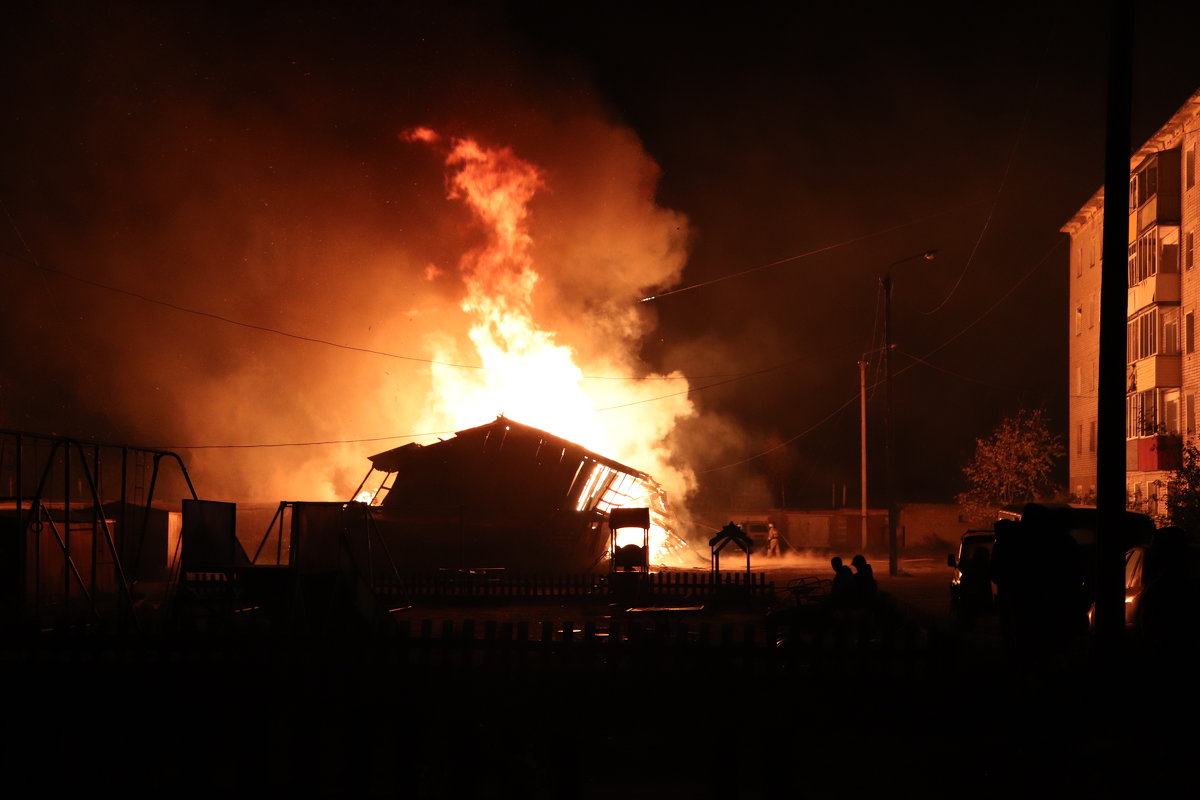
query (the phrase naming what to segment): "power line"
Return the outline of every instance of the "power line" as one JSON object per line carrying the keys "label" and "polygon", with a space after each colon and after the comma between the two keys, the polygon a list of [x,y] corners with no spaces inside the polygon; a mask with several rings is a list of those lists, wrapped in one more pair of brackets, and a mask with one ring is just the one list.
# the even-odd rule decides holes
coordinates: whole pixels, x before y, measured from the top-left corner
{"label": "power line", "polygon": [[[398,434],[388,436],[352,439],[297,442],[227,444],[161,446],[154,449],[173,450],[224,449],[244,449],[317,446],[360,443],[422,437],[455,433],[454,429],[421,433]],[[794,359],[777,365],[701,386],[690,387],[686,390],[616,405],[592,409],[595,414],[694,393],[726,384],[749,377],[765,374],[783,367],[799,359]]]}
{"label": "power line", "polygon": [[845,402],[829,414],[806,429],[786,440],[770,448],[755,455],[721,466],[697,472],[698,475],[707,474],[742,465],[758,459],[778,450],[803,437],[820,427],[858,400],[858,394],[856,393]]}
{"label": "power line", "polygon": [[[40,271],[162,307],[235,326],[310,343],[400,360],[432,365],[492,372],[498,370],[483,365],[458,363],[400,354],[338,342],[235,319],[214,313],[184,306],[137,292],[90,279],[59,269],[41,264],[36,259],[26,258],[5,252],[0,254],[11,260]],[[758,374],[760,370],[746,373],[720,373],[709,375],[659,375],[638,377],[622,376],[582,375],[583,380],[597,380],[639,382],[662,381],[688,381],[718,379],[733,379]],[[766,369],[773,369],[782,365],[775,365]]]}
{"label": "power line", "polygon": [[956,378],[990,388],[1021,393],[1034,393],[1031,389],[1000,385],[981,380],[946,368],[933,363],[906,351],[897,349],[899,353],[925,366]]}
{"label": "power line", "polygon": [[188,307],[90,279],[10,254],[3,253],[10,259],[42,271],[97,288],[123,295],[151,304],[240,327],[316,344],[407,361],[466,369],[492,371],[487,366],[455,363],[419,357],[410,356],[341,343],[235,319],[214,313]]}
{"label": "power line", "polygon": [[143,449],[168,450],[236,449],[250,449],[317,446],[363,443],[401,439],[416,438],[454,433],[457,431],[445,430],[421,433],[401,434],[390,436],[353,439],[299,442],[204,445],[174,445]]}
{"label": "power line", "polygon": [[[224,449],[243,449],[315,446],[360,443],[420,437],[452,433],[456,431],[436,431],[357,439],[277,443],[207,445],[177,445],[159,448],[169,450]],[[622,404],[594,409],[598,413],[656,401],[685,394],[690,394],[750,377],[769,373],[795,362],[797,358],[762,369],[736,375],[723,380],[677,392]],[[756,460],[796,441],[822,426],[859,398],[857,392],[828,415],[794,436],[760,453],[734,462],[697,473],[708,474],[741,465]],[[926,357],[940,350],[977,324],[1003,302],[1045,262],[1063,240],[1058,239],[1036,264],[1015,283],[1000,298],[973,321],[938,346],[926,353]],[[937,368],[922,357],[906,354],[915,361]],[[895,375],[900,375],[915,367],[915,362],[898,370]],[[868,386],[873,391],[881,382],[877,381]]]}
{"label": "power line", "polygon": [[987,216],[965,264],[957,279],[944,299],[931,310],[920,312],[925,315],[935,314],[947,304],[959,288],[977,253],[984,237],[990,225],[1008,180],[1027,127],[1032,108],[1041,85],[1042,71],[1049,49],[1052,29],[1048,29],[1041,53],[1039,66],[1035,73],[1035,77],[1015,139],[1007,160],[1003,174]]}
{"label": "power line", "polygon": [[1056,240],[1040,259],[1002,295],[973,321],[936,347],[926,353],[925,358],[939,351],[947,346],[980,322],[1009,297],[1044,264],[1066,239],[1060,238]]}
{"label": "power line", "polygon": [[[910,356],[923,363],[925,358],[941,350],[979,323],[1009,297],[1046,262],[1064,240],[1059,237],[1045,254],[994,303],[986,309],[974,320],[920,358]],[[859,396],[856,392],[829,414],[796,435],[762,452],[725,465],[698,472],[697,474],[708,474],[748,463],[754,461],[806,436],[832,419],[857,400]],[[895,377],[903,374],[916,366],[916,361],[896,371]],[[881,382],[877,382],[868,387],[873,390]]]}
{"label": "power line", "polygon": [[901,223],[879,230],[792,256],[708,280],[683,286],[664,292],[642,298],[639,302],[649,302],[736,278],[766,269],[806,258],[873,238],[948,214],[961,209],[977,205],[985,201],[976,201],[968,203],[955,205],[929,215]]}
{"label": "power line", "polygon": [[772,372],[798,360],[793,360],[752,372],[744,373],[719,381],[696,387],[690,387],[686,390],[652,398],[634,401],[627,403],[595,409],[596,412],[601,412],[614,410],[656,401],[680,395],[693,393],[747,378]]}

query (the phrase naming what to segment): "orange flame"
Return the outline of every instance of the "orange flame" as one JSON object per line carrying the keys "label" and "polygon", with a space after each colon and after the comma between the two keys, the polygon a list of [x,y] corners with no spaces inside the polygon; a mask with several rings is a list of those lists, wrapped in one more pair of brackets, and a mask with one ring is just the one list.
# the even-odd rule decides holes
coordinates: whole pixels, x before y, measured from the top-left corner
{"label": "orange flame", "polygon": [[[446,160],[449,199],[462,200],[486,232],[486,243],[462,255],[459,266],[467,292],[460,306],[471,321],[468,337],[484,369],[476,371],[433,364],[431,399],[422,423],[438,429],[471,427],[500,414],[558,435],[657,476],[666,474],[672,491],[682,494],[691,488],[691,475],[672,467],[663,441],[678,419],[694,413],[683,382],[587,381],[573,348],[558,342],[556,333],[541,328],[535,320],[534,289],[543,277],[535,268],[530,224],[532,199],[547,183],[539,168],[515,155],[510,148],[487,148],[470,138],[452,138]],[[668,520],[657,512],[651,538],[657,564],[666,560],[672,547]],[[634,378],[631,353],[613,351],[599,367],[609,376]],[[460,362],[458,343],[446,336],[430,343],[437,361]],[[646,487],[627,499],[627,503],[663,507],[653,488]],[[428,128],[418,128],[404,135],[408,141],[439,143],[442,137]],[[663,402],[645,402],[656,393],[674,395]],[[625,406],[614,414],[600,414],[598,407]],[[627,345],[613,342],[614,351]]]}

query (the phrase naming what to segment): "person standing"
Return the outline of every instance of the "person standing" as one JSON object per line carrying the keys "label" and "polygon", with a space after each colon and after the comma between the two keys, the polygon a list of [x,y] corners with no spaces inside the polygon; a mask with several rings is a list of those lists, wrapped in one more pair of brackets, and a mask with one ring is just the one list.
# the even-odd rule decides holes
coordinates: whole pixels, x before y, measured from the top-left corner
{"label": "person standing", "polygon": [[871,602],[877,594],[877,584],[873,574],[873,569],[862,554],[857,554],[853,558],[851,563],[855,570],[854,579],[857,597],[862,602]]}
{"label": "person standing", "polygon": [[767,541],[767,557],[776,557],[780,556],[780,533],[773,523],[768,522]]}
{"label": "person standing", "polygon": [[854,575],[850,567],[845,566],[841,558],[836,556],[831,559],[831,565],[834,571],[834,576],[831,589],[830,600],[833,605],[842,607],[854,605],[856,591]]}

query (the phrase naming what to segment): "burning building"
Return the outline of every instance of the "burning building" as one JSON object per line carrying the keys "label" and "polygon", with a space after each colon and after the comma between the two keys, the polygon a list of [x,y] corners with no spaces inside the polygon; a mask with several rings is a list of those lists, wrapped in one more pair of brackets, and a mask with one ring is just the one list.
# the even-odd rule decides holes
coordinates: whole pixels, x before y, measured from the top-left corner
{"label": "burning building", "polygon": [[409,444],[369,457],[373,466],[359,487],[357,499],[372,504],[374,516],[395,561],[402,570],[497,567],[530,572],[576,572],[597,570],[608,552],[610,531],[605,522],[613,508],[648,507],[652,517],[652,544],[660,554],[672,537],[668,523],[665,492],[649,475],[546,432],[500,416],[494,422],[457,432],[454,437],[427,445]]}

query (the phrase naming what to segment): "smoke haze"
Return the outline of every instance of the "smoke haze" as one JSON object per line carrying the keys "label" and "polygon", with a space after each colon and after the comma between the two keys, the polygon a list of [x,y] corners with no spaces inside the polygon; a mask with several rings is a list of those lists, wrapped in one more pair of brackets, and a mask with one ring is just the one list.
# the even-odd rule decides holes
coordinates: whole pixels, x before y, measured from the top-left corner
{"label": "smoke haze", "polygon": [[[460,263],[487,235],[453,194],[439,158],[396,135],[420,123],[512,150],[539,170],[544,184],[530,204],[531,257],[540,275],[533,296],[537,323],[574,351],[588,376],[645,375],[636,351],[655,321],[638,297],[678,280],[686,255],[688,221],[654,202],[659,171],[636,138],[583,91],[547,95],[500,46],[482,46],[467,24],[457,53],[435,53],[431,61],[397,43],[395,55],[346,73],[343,45],[249,32],[223,43],[219,20],[167,21],[130,8],[67,23],[48,10],[33,28],[43,37],[25,51],[26,67],[51,71],[56,91],[19,96],[22,164],[8,167],[6,252],[76,277],[194,311],[316,339],[420,358],[453,351],[468,365],[480,361],[465,345],[468,325]],[[23,345],[8,352],[0,411],[5,426],[158,447],[341,441],[422,432],[433,404],[430,364],[341,349],[223,322],[7,261],[7,279],[22,302],[3,321],[5,338]],[[346,499],[368,467],[365,457],[408,439],[304,447],[183,450],[203,496],[229,500]],[[634,402],[685,388],[676,382],[596,382],[588,388],[601,405]],[[660,445],[640,468],[667,476],[672,491],[686,491],[691,481]],[[691,406],[682,394],[649,437],[659,441]],[[615,458],[635,451],[633,443],[617,441]]]}

